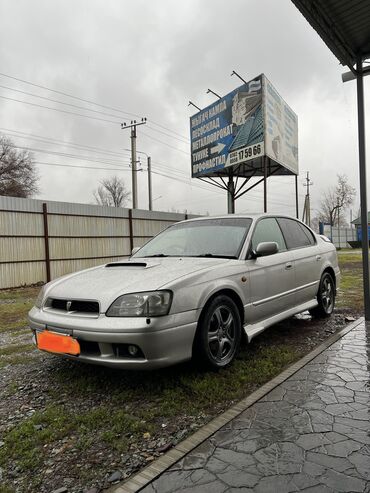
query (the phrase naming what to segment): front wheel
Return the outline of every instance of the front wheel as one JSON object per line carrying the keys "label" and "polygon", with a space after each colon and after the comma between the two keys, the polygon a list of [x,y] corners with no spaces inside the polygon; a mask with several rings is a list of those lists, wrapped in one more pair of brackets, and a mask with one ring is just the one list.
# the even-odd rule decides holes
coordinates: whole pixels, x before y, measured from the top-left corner
{"label": "front wheel", "polygon": [[220,295],[215,297],[205,309],[200,318],[194,342],[193,353],[196,360],[203,365],[215,369],[222,368],[230,364],[233,360],[239,348],[241,339],[241,321],[238,309],[234,301],[225,295]]}
{"label": "front wheel", "polygon": [[321,318],[325,318],[331,316],[334,309],[335,301],[335,284],[331,275],[326,271],[322,276],[320,282],[319,289],[317,295],[318,306],[309,311],[314,317]]}

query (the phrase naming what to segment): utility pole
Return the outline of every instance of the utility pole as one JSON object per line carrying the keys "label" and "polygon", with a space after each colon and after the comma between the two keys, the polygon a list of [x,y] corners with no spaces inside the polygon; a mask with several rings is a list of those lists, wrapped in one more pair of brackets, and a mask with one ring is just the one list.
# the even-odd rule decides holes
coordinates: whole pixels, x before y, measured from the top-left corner
{"label": "utility pole", "polygon": [[125,123],[121,124],[121,129],[131,128],[131,157],[132,179],[132,208],[137,209],[138,202],[137,199],[138,194],[137,191],[137,159],[136,142],[137,134],[136,127],[147,123],[147,119],[142,117],[141,122],[137,122],[136,120],[132,120],[130,126]]}
{"label": "utility pole", "polygon": [[[152,196],[152,184],[151,165],[151,158],[146,152],[142,151],[136,150],[136,153],[145,155],[147,159],[147,163],[148,181],[148,194],[149,198],[148,205],[149,203],[148,210],[152,210],[153,201]],[[131,149],[126,149],[124,150],[128,151]]]}
{"label": "utility pole", "polygon": [[149,205],[149,210],[152,211],[152,186],[151,167],[151,157],[149,156],[147,156],[147,163],[148,181],[148,187]]}
{"label": "utility pole", "polygon": [[308,170],[306,174],[305,183],[302,185],[307,188],[306,189],[305,204],[304,203],[303,219],[308,226],[311,226],[311,219],[310,198],[310,188],[313,184],[309,177],[309,172]]}

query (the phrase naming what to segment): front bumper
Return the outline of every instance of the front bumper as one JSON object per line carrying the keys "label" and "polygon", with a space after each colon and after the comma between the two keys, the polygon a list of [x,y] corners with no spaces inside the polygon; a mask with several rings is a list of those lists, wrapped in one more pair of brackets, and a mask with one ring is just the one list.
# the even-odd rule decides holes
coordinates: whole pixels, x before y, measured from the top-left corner
{"label": "front bumper", "polygon": [[[81,346],[81,354],[77,356],[64,354],[61,356],[78,361],[128,369],[151,369],[168,366],[191,359],[192,353],[192,346],[199,314],[196,310],[154,318],[120,318],[106,317],[103,313],[97,317],[81,317],[44,311],[35,307],[28,313],[29,323],[34,335],[35,344],[37,333],[47,329],[54,332],[70,335],[78,340]],[[138,356],[123,355],[117,348],[124,345],[136,345],[140,350]]]}

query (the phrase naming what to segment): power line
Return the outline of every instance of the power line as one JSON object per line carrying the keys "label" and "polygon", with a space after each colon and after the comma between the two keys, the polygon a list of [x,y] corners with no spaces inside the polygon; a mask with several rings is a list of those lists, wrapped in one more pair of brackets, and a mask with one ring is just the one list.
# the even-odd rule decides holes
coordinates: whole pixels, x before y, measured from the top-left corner
{"label": "power line", "polygon": [[98,159],[93,159],[88,157],[54,151],[49,151],[30,147],[20,146],[13,145],[12,147],[22,150],[24,150],[32,152],[48,154],[63,157],[74,159],[78,159],[80,160],[94,162],[113,165],[116,164],[120,164],[125,162],[129,163],[129,161],[123,161],[125,160],[119,161],[109,160],[109,161]]}
{"label": "power line", "polygon": [[0,95],[0,98],[29,105],[37,107],[55,111],[73,115],[86,118],[105,122],[112,123],[116,125],[118,124],[118,122],[99,118],[81,114],[60,109],[56,108],[49,107],[26,101],[19,100],[14,98],[10,98],[5,96]]}
{"label": "power line", "polygon": [[163,169],[163,170],[172,172],[173,174],[177,174],[184,178],[186,178],[190,180],[189,174],[185,172],[171,167],[166,165],[162,165],[156,162],[152,162],[154,165],[155,163],[155,169]]}
{"label": "power line", "polygon": [[141,132],[141,134],[147,137],[152,140],[162,144],[170,148],[178,151],[189,156],[190,154],[191,153],[182,150],[178,148],[157,139],[143,132]]}
{"label": "power line", "polygon": [[[69,141],[65,141],[35,134],[31,134],[6,128],[0,128],[4,135],[11,137],[18,137],[18,138],[34,140],[40,142],[61,145],[68,147],[74,147],[85,150],[90,150],[97,153],[106,154],[118,157],[118,156],[122,156],[127,157],[129,153],[124,153],[116,151],[111,151],[107,149],[75,143]],[[10,134],[5,132],[12,132]]]}
{"label": "power line", "polygon": [[61,167],[73,168],[88,169],[98,170],[113,171],[130,171],[130,167],[113,168],[101,167],[89,166],[73,165],[69,165],[57,163],[49,163],[37,161],[35,161],[35,164],[39,165],[43,165]]}
{"label": "power line", "polygon": [[[139,117],[139,115],[131,112],[129,112],[109,106],[98,103],[94,101],[85,99],[65,92],[50,88],[49,87],[34,83],[23,79],[8,75],[9,74],[0,73],[0,76],[4,77],[36,87],[68,97],[77,100],[103,108],[107,109],[133,117]],[[154,121],[152,121],[153,124],[170,132],[174,134],[184,138],[182,135],[176,132],[171,129],[160,124]]]}
{"label": "power line", "polygon": [[179,133],[171,129],[156,122],[152,120],[150,120],[151,123],[163,129],[173,133],[174,134],[188,141],[189,143],[189,141],[186,137]]}
{"label": "power line", "polygon": [[[0,128],[0,130],[4,130],[16,133],[17,134],[21,134],[21,138],[28,138],[32,140],[55,144],[71,146],[87,150],[100,153],[111,155],[115,157],[122,156],[128,159],[128,154],[120,153],[90,146],[82,145],[73,142],[69,142],[50,138],[45,136],[27,133],[11,129],[4,128]],[[40,152],[58,155],[65,157],[71,157],[81,159],[85,158],[83,156],[51,151],[23,146],[13,146],[17,148],[34,152]],[[154,162],[157,168],[165,170],[168,174],[168,170],[174,175],[184,176],[188,177],[188,173],[174,168],[168,165],[162,163]],[[119,161],[110,160],[109,164],[113,163],[115,164],[119,164],[123,161]],[[98,161],[94,160],[93,162],[103,162],[100,158]],[[3,135],[9,135],[8,133]],[[90,157],[88,159],[92,160]]]}
{"label": "power line", "polygon": [[[104,119],[96,118],[97,120],[117,124],[123,121],[122,120],[121,116],[115,115],[110,114],[84,107],[42,96],[16,89],[1,85],[0,84],[0,88],[17,92],[22,94],[60,104],[79,109],[115,118],[117,118],[116,122],[110,120]],[[89,118],[94,118],[88,115],[85,115],[73,112],[69,112],[56,108],[49,107],[26,101],[10,98],[4,96],[0,96],[2,98],[35,106],[55,111],[58,111],[71,114],[77,116]],[[164,135],[172,139],[174,139],[184,144],[189,145],[190,141],[183,138],[179,138],[175,136],[170,135],[169,133],[158,130],[148,125],[148,129],[153,132],[156,132]]]}
{"label": "power line", "polygon": [[120,116],[102,112],[97,110],[95,110],[81,106],[57,100],[43,96],[37,95],[33,93],[28,92],[13,88],[8,87],[6,86],[0,85],[0,88],[16,92],[33,97],[49,101],[79,109],[81,109],[103,115],[108,116],[110,116],[118,119],[117,123],[123,119]]}
{"label": "power line", "polygon": [[182,143],[185,144],[189,145],[190,144],[190,140],[182,138],[180,138],[172,136],[166,132],[152,128],[149,124],[148,126],[146,127],[152,131],[162,134],[171,138],[177,140]]}
{"label": "power line", "polygon": [[1,76],[36,87],[52,92],[84,102],[89,104],[93,104],[100,107],[118,112],[134,117],[138,117],[138,115],[134,113],[127,112],[123,110],[108,106],[100,104],[96,102],[72,95],[68,93],[54,89],[41,85],[22,79],[2,73],[0,73],[0,77]]}

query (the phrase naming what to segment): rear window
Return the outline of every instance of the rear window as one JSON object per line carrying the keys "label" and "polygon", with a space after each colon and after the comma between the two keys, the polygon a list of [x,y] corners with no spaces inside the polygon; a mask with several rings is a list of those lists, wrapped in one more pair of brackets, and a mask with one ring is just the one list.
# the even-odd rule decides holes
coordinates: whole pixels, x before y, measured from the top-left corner
{"label": "rear window", "polygon": [[310,230],[303,225],[297,221],[293,219],[285,218],[277,218],[278,221],[283,233],[288,249],[298,248],[310,246],[315,244],[315,240]]}

